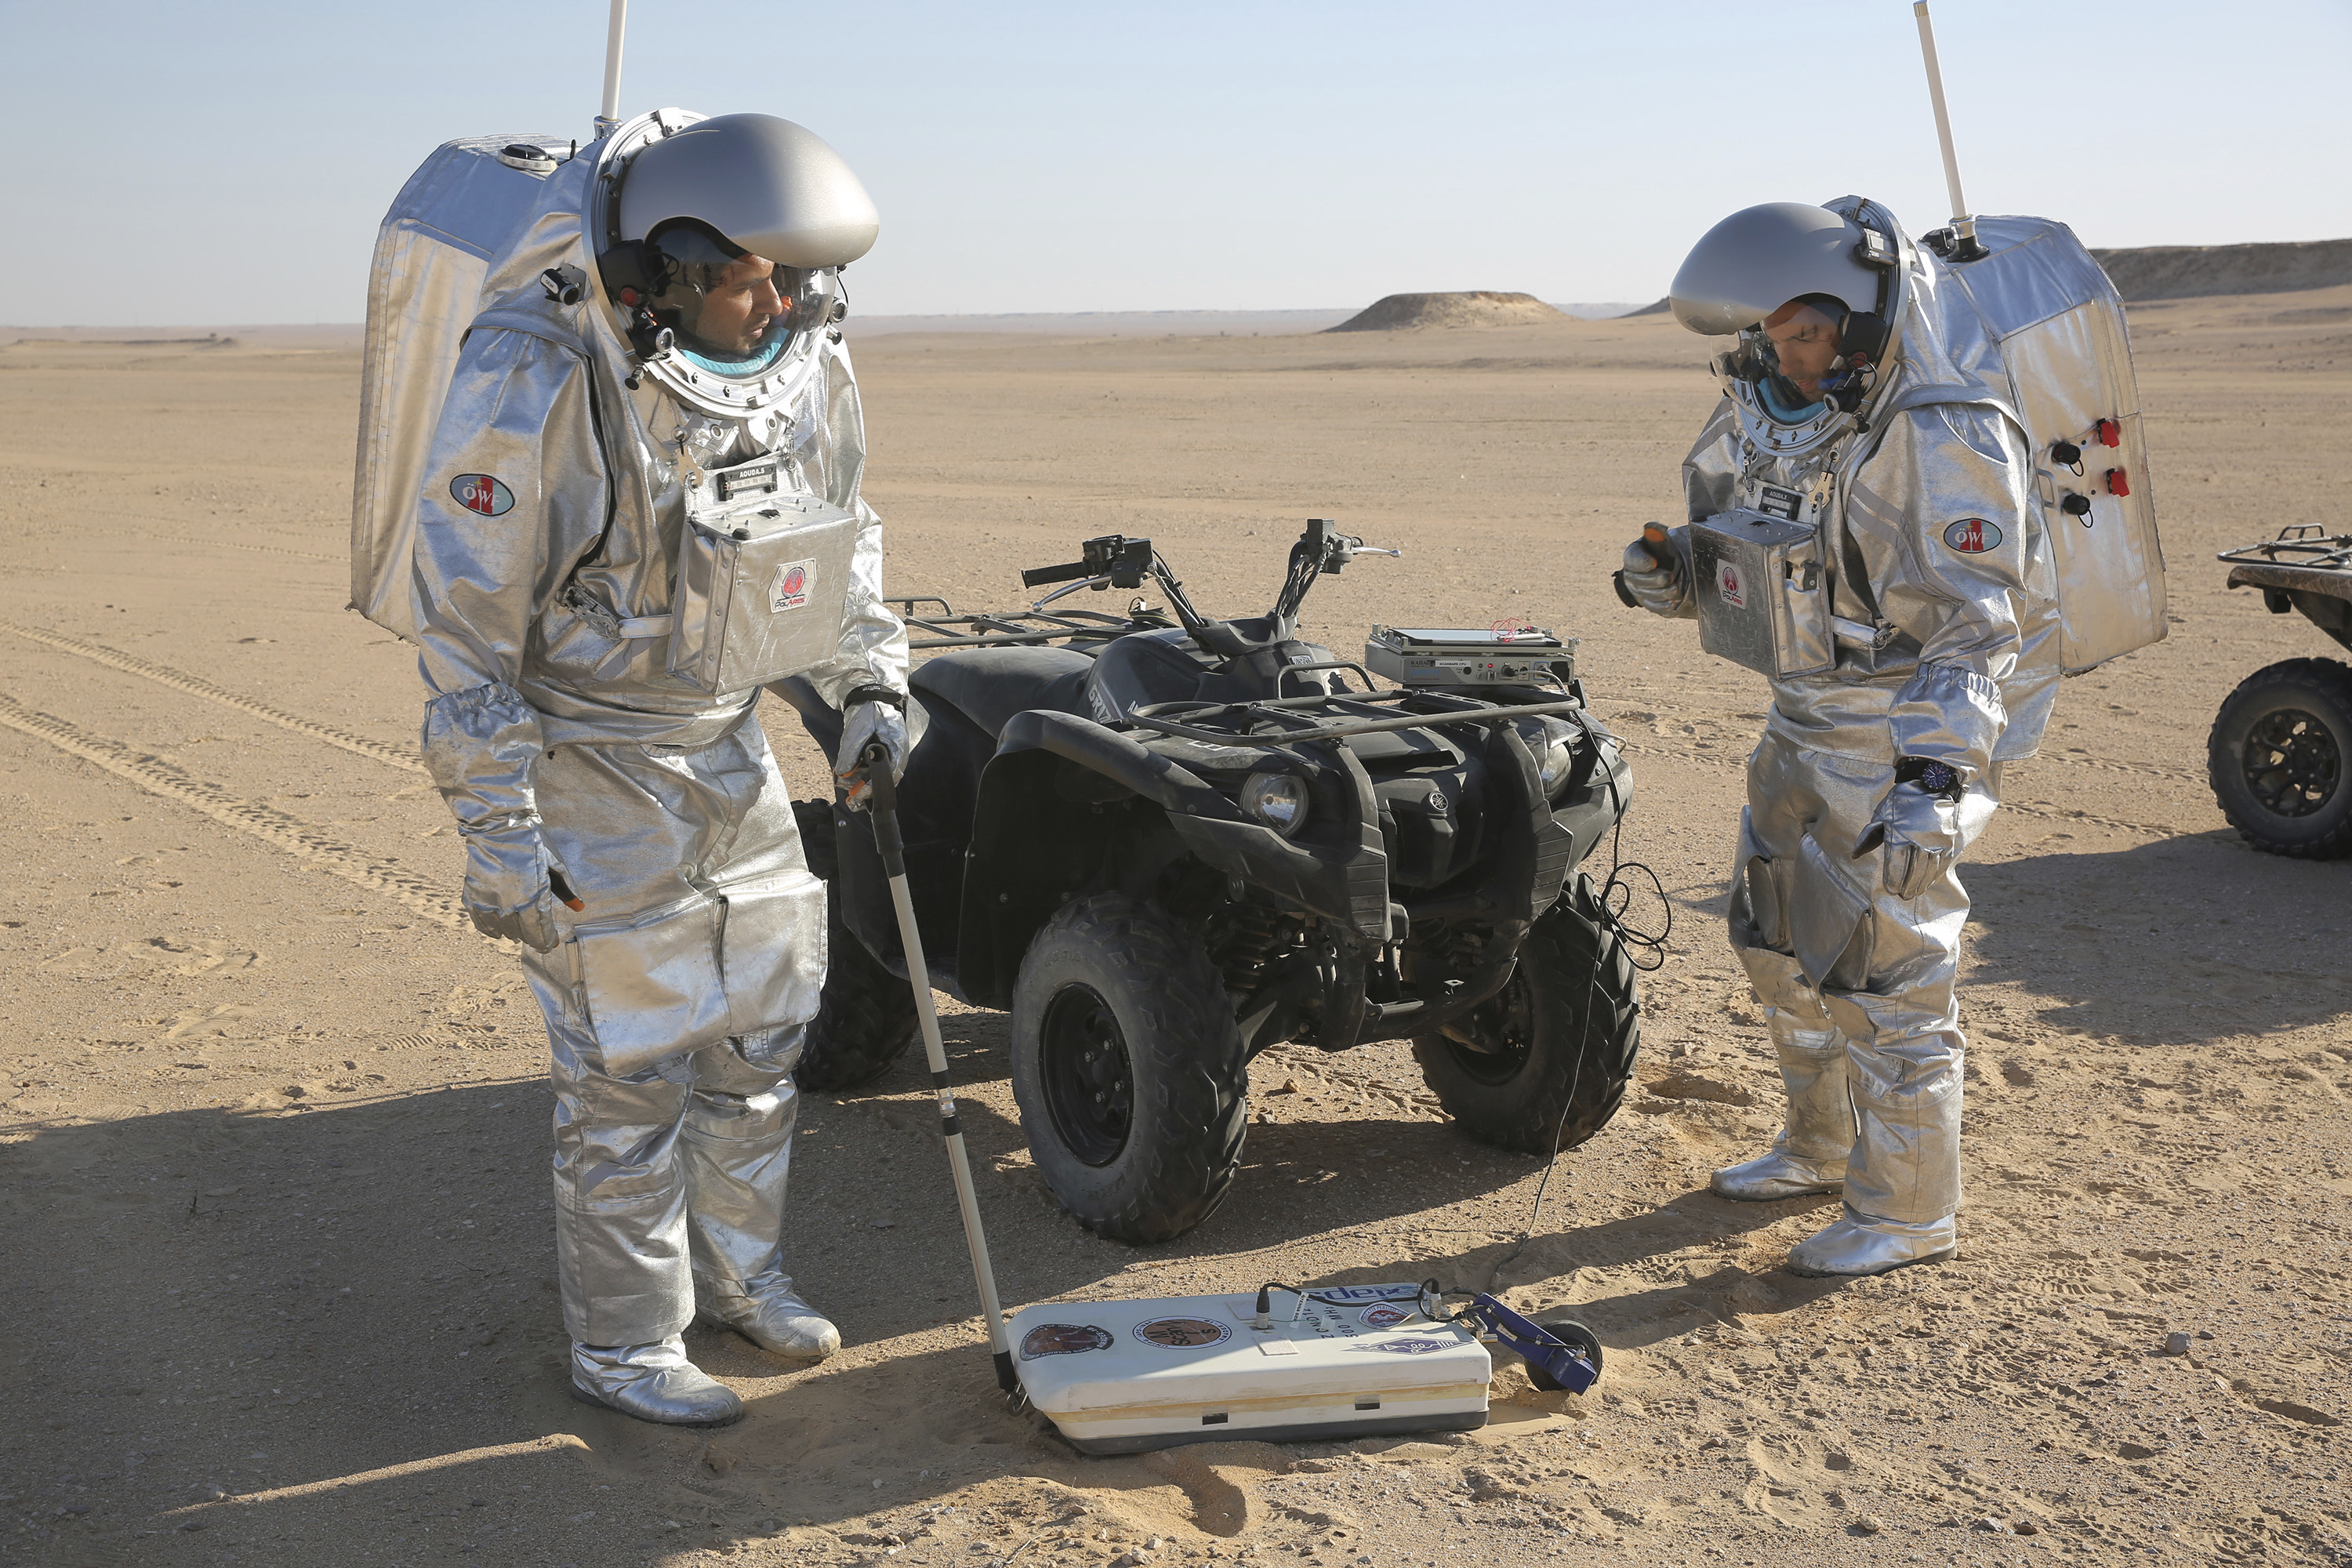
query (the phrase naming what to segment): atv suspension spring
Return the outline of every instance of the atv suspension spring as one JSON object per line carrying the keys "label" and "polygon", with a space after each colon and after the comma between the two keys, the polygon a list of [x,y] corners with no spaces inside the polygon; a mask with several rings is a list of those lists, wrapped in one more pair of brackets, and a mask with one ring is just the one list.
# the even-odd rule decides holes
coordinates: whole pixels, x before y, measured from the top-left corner
{"label": "atv suspension spring", "polygon": [[1264,984],[1268,963],[1298,940],[1298,922],[1297,917],[1262,903],[1244,902],[1230,905],[1213,921],[1209,952],[1232,993],[1244,996],[1253,994]]}

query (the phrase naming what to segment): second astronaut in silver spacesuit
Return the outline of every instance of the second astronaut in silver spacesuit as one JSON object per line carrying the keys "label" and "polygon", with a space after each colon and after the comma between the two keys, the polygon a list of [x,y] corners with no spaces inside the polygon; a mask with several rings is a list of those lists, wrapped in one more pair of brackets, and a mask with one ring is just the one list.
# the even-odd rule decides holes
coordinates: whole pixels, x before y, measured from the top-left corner
{"label": "second astronaut in silver spacesuit", "polygon": [[1794,1270],[1854,1276],[1948,1256],[1958,1244],[1963,1046],[1954,987],[1969,901],[1956,868],[1996,810],[2003,761],[2032,754],[2046,724],[2059,677],[2052,563],[2028,489],[2033,477],[2024,434],[1981,373],[1985,346],[1941,259],[1910,243],[1882,207],[1849,197],[1823,207],[1781,203],[1735,213],[1703,238],[1675,279],[1672,307],[1687,328],[1738,339],[1718,362],[1727,393],[1684,465],[1689,522],[1627,549],[1623,582],[1643,606],[1664,616],[1748,615],[1778,584],[1741,579],[1737,526],[1719,552],[1707,520],[1738,516],[1751,538],[1797,538],[1815,524],[1819,548],[1775,559],[1776,570],[1826,578],[1818,653],[1759,657],[1774,694],[1766,732],[1752,757],[1732,884],[1729,935],[1766,1013],[1789,1102],[1784,1130],[1762,1156],[1714,1173],[1715,1191],[1744,1200],[1843,1190],[1843,1216],[1790,1251]]}
{"label": "second astronaut in silver spacesuit", "polygon": [[825,976],[825,893],[805,864],[788,794],[752,710],[761,685],[714,689],[680,670],[673,627],[725,604],[685,599],[683,541],[706,549],[749,536],[707,521],[746,498],[787,507],[835,520],[833,556],[817,547],[735,598],[735,612],[823,642],[800,672],[847,715],[842,771],[875,739],[904,763],[905,628],[882,601],[880,521],[859,497],[865,447],[857,390],[833,321],[835,270],[873,243],[873,204],[834,151],[798,125],[756,114],[709,120],[667,110],[626,124],[554,172],[519,238],[557,262],[476,316],[440,414],[419,512],[414,560],[425,707],[423,752],[465,841],[467,911],[484,932],[516,939],[551,1039],[559,1279],[577,1394],[650,1421],[717,1426],[741,1414],[736,1394],[690,1364],[680,1336],[698,1311],[776,1353],[819,1357],[838,1347],[838,1331],[798,1295],[785,1266],[782,1218],[796,1107],[791,1074]]}

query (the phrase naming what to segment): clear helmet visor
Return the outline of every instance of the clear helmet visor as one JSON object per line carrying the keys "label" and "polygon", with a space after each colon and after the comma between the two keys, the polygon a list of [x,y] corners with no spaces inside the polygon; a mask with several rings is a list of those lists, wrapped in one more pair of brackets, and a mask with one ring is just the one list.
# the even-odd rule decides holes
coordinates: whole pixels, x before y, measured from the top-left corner
{"label": "clear helmet visor", "polygon": [[1737,347],[1727,357],[1725,370],[1731,378],[1754,384],[1765,412],[1780,422],[1800,423],[1815,416],[1824,397],[1852,374],[1841,350],[1846,311],[1842,302],[1826,296],[1810,295],[1787,300],[1765,319],[1738,331]]}
{"label": "clear helmet visor", "polygon": [[704,369],[721,375],[757,375],[782,359],[797,338],[818,329],[830,319],[835,279],[833,269],[784,267],[736,247],[705,225],[684,219],[659,226],[646,241],[646,303],[657,321],[674,331],[679,350]]}

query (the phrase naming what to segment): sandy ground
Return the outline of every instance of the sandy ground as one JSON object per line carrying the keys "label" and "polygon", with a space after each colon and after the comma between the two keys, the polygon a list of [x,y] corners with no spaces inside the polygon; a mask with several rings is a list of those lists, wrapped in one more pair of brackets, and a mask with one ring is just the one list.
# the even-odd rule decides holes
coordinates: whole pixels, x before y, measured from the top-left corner
{"label": "sandy ground", "polygon": [[[1343,652],[1377,619],[1480,624],[1513,613],[1579,636],[1595,703],[1639,748],[1627,853],[1656,867],[1679,906],[1671,959],[1648,983],[1642,1093],[1561,1168],[1525,1247],[1538,1164],[1472,1145],[1433,1110],[1402,1047],[1262,1059],[1244,1173],[1224,1210],[1181,1243],[1139,1252],[1084,1235],[1041,1195],[1012,1116],[1000,1017],[949,1016],[1003,1289],[1012,1302],[1434,1276],[1533,1306],[1582,1302],[1610,1356],[1591,1395],[1537,1395],[1506,1369],[1489,1427],[1457,1440],[1204,1447],[1142,1459],[1082,1459],[995,1394],[922,1085],[903,1068],[872,1092],[806,1104],[791,1248],[808,1293],[843,1324],[849,1348],[811,1370],[698,1332],[693,1352],[750,1399],[751,1417],[716,1438],[633,1425],[565,1398],[548,1218],[543,1035],[511,959],[454,918],[458,852],[413,755],[419,701],[408,651],[341,607],[357,357],[347,343],[241,331],[231,346],[19,342],[0,350],[0,1563],[1743,1563],[2339,1562],[2352,1556],[2344,1421],[2352,1417],[2347,868],[2259,857],[2227,832],[2201,779],[2205,729],[2221,695],[2263,663],[2330,650],[2311,627],[2223,591],[2210,552],[2297,521],[2343,527],[2329,476],[2352,384],[2352,289],[2137,307],[2135,320],[2176,609],[2171,640],[2068,686],[2048,742],[1972,860],[1967,1212],[1959,1260],[1862,1284],[1798,1280],[1780,1265],[1829,1204],[1728,1205],[1705,1194],[1706,1172],[1769,1136],[1777,1089],[1717,919],[1759,683],[1699,653],[1688,629],[1621,610],[1605,583],[1624,537],[1675,505],[1675,462],[1713,397],[1698,343],[1663,318],[1504,331],[1154,341],[894,334],[865,347],[876,500],[891,521],[895,586],[984,608],[1016,603],[1013,572],[1110,530],[1153,536],[1209,606],[1259,608],[1302,517],[1320,514],[1409,552],[1323,584],[1309,613]],[[803,791],[820,764],[785,714],[770,729]]]}

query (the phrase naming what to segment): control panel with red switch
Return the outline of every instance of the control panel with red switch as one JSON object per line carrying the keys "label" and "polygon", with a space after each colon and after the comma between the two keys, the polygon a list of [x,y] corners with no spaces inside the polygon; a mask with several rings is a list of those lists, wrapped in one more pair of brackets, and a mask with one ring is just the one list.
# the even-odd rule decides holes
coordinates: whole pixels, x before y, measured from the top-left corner
{"label": "control panel with red switch", "polygon": [[2117,421],[2111,419],[2102,419],[2096,422],[2095,429],[2095,437],[2099,444],[2109,448],[2117,447],[2120,444],[2120,427]]}
{"label": "control panel with red switch", "polygon": [[2109,494],[2120,497],[2127,497],[2131,493],[2126,470],[2118,468],[2105,470],[2105,479]]}

